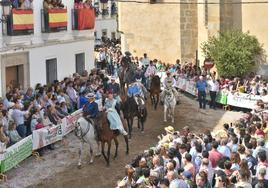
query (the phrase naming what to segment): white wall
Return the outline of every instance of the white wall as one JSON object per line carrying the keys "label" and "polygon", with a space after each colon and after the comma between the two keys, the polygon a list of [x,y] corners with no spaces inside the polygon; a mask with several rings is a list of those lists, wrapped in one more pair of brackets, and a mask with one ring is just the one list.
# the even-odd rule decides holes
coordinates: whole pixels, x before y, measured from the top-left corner
{"label": "white wall", "polygon": [[57,58],[57,72],[58,80],[62,80],[64,77],[72,75],[75,71],[75,54],[81,53],[85,53],[85,66],[86,70],[91,70],[94,66],[94,40],[83,40],[85,41],[80,41],[63,44],[59,44],[55,45],[33,48],[29,50],[29,57],[30,85],[34,87],[37,83],[46,84],[46,59]]}
{"label": "white wall", "polygon": [[115,32],[116,33],[116,37],[118,37],[117,30],[117,22],[115,18],[106,18],[104,19],[96,19],[95,26],[95,32],[97,32],[97,36],[96,38],[100,39],[102,36],[102,31],[103,29],[107,29],[107,37],[110,38],[111,38],[111,32]]}

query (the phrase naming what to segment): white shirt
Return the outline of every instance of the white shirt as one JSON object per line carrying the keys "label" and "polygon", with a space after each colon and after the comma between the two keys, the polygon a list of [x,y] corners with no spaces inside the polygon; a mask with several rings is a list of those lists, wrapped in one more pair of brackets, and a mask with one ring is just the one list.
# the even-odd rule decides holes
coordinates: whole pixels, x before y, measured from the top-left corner
{"label": "white shirt", "polygon": [[207,82],[209,87],[209,91],[211,91],[218,92],[219,90],[219,83],[216,81],[210,80]]}
{"label": "white shirt", "polygon": [[146,66],[150,64],[150,60],[147,58],[143,58],[142,63],[145,67]]}

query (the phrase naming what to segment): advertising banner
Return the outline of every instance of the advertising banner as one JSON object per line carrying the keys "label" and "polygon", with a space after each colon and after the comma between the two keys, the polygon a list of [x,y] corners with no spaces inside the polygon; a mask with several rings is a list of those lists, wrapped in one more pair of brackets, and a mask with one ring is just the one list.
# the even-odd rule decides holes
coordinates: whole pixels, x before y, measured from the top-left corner
{"label": "advertising banner", "polygon": [[35,150],[43,147],[53,143],[62,139],[63,135],[62,126],[61,124],[53,126],[43,128],[38,130],[33,131],[33,150]]}
{"label": "advertising banner", "polygon": [[5,153],[0,155],[2,156],[0,158],[1,160],[1,173],[3,173],[11,169],[17,165],[22,161],[29,157],[32,153],[32,135],[31,135],[25,138],[8,148],[7,149]]}

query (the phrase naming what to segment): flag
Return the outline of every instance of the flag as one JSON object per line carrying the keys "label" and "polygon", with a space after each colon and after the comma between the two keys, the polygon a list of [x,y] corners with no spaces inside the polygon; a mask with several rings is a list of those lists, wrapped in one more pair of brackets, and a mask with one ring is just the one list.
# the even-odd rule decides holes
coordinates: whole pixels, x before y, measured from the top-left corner
{"label": "flag", "polygon": [[31,9],[19,10],[21,9],[12,9],[13,28],[13,30],[29,30],[33,29],[34,24],[33,15],[33,10]]}
{"label": "flag", "polygon": [[94,9],[84,8],[82,9],[77,9],[77,14],[78,28],[76,29],[80,30],[93,29],[95,25],[95,13]]}
{"label": "flag", "polygon": [[49,9],[48,12],[49,23],[49,27],[52,28],[67,27],[67,9]]}

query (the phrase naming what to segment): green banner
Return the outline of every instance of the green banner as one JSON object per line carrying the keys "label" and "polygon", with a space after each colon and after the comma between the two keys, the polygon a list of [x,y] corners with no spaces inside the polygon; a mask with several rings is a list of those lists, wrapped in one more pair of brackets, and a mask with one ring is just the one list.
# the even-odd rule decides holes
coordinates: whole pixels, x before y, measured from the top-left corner
{"label": "green banner", "polygon": [[216,98],[216,102],[224,105],[227,105],[227,95],[225,94],[221,91],[219,92],[218,93]]}
{"label": "green banner", "polygon": [[11,169],[17,165],[22,161],[24,160],[32,154],[32,135],[30,135],[17,143],[8,148],[7,149],[5,153],[1,156],[1,173],[3,173]]}

